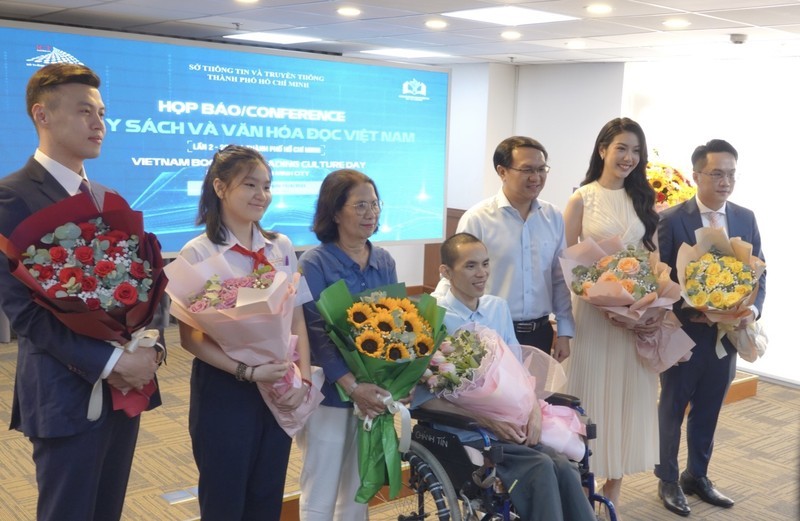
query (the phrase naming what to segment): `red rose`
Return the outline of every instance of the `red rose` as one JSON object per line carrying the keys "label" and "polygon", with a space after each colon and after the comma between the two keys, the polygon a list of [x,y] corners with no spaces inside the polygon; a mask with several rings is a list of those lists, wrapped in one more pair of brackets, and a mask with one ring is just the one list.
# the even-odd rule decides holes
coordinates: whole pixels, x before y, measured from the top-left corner
{"label": "red rose", "polygon": [[100,300],[96,298],[88,298],[87,300],[86,298],[86,303],[89,310],[96,310],[100,308]]}
{"label": "red rose", "polygon": [[106,256],[107,254],[109,258],[113,258],[116,256],[123,256],[124,252],[123,248],[116,246],[112,246],[105,250]]}
{"label": "red rose", "polygon": [[54,274],[54,270],[52,266],[48,265],[35,264],[31,269],[37,271],[38,273],[37,279],[40,281],[46,281],[52,278]]}
{"label": "red rose", "polygon": [[53,263],[63,263],[67,258],[67,250],[60,246],[54,246],[49,249],[50,258]]}
{"label": "red rose", "polygon": [[[48,297],[53,298],[62,298],[57,295],[58,292],[65,292],[64,288],[59,284],[56,284],[47,289],[46,293]],[[62,295],[63,298],[66,295]]]}
{"label": "red rose", "polygon": [[59,275],[59,281],[63,284],[67,284],[71,279],[75,278],[75,283],[80,283],[83,277],[83,273],[81,269],[77,267],[65,267],[60,270]]}
{"label": "red rose", "polygon": [[132,285],[126,282],[122,282],[116,289],[114,292],[114,298],[125,306],[129,306],[135,304],[138,300],[138,293],[136,288]]}
{"label": "red rose", "polygon": [[75,258],[80,262],[85,265],[90,265],[94,263],[94,249],[88,246],[80,246],[75,248],[74,253]]}
{"label": "red rose", "polygon": [[80,223],[79,222],[78,226],[81,230],[81,236],[85,241],[89,242],[93,239],[97,229],[96,225],[92,223],[88,222]]}
{"label": "red rose", "polygon": [[108,260],[102,260],[98,261],[94,268],[94,273],[100,277],[105,277],[116,269],[116,264]]}
{"label": "red rose", "polygon": [[88,275],[83,277],[81,281],[81,287],[83,292],[91,292],[96,290],[98,284],[97,279]]}
{"label": "red rose", "polygon": [[129,236],[126,232],[119,230],[112,230],[108,232],[107,231],[107,235],[113,237],[113,242],[116,243],[122,241],[128,240]]}
{"label": "red rose", "polygon": [[147,277],[147,274],[144,267],[143,263],[137,262],[132,262],[130,266],[130,272],[131,276],[139,280],[141,280]]}

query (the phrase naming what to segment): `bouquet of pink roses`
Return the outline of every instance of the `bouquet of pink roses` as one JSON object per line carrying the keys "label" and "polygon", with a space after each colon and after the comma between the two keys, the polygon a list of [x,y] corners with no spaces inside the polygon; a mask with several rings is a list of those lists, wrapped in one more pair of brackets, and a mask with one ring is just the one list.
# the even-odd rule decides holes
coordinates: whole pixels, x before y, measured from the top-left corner
{"label": "bouquet of pink roses", "polygon": [[[296,336],[290,333],[296,293],[301,280],[298,273],[290,280],[285,272],[276,270],[270,266],[265,266],[244,277],[237,277],[222,255],[217,255],[193,265],[179,256],[164,269],[171,275],[167,291],[173,300],[170,313],[183,322],[213,338],[228,356],[247,365],[254,366],[277,361],[296,361]],[[273,395],[281,396],[293,388],[302,386],[300,371],[295,363],[281,381],[272,384],[262,383],[257,384],[263,398],[284,431],[291,436],[297,433],[322,400],[321,382],[314,381],[304,403],[290,413],[280,411],[274,403]]]}
{"label": "bouquet of pink roses", "polygon": [[633,330],[636,334],[637,353],[644,364],[654,372],[661,372],[678,362],[688,360],[695,342],[680,328],[680,322],[671,310],[674,303],[680,299],[680,286],[670,279],[670,268],[664,263],[660,262],[656,253],[625,247],[618,236],[597,242],[589,238],[564,250],[560,260],[566,282],[575,294],[586,302],[602,310],[617,325]]}
{"label": "bouquet of pink roses", "polygon": [[[114,343],[131,351],[140,345],[154,345],[157,332],[143,329],[150,323],[167,283],[159,244],[155,236],[144,231],[142,213],[131,209],[122,197],[112,192],[105,192],[103,198],[103,207],[99,210],[91,196],[82,193],[62,200],[35,213],[20,223],[9,238],[0,236],[0,249],[8,258],[14,275],[32,291],[33,298],[75,333]],[[141,390],[133,390],[125,395],[111,386],[113,407],[133,417],[148,407],[150,396],[156,391],[156,382],[152,381]],[[99,417],[102,400],[102,388],[98,381],[91,396],[88,418],[95,419]]]}
{"label": "bouquet of pink roses", "polygon": [[432,392],[438,397],[443,398],[469,411],[490,419],[516,424],[523,427],[527,426],[533,407],[540,407],[542,412],[541,443],[562,452],[573,460],[581,460],[585,454],[585,445],[582,436],[586,435],[585,425],[579,419],[576,412],[568,407],[551,405],[542,400],[537,399],[535,379],[524,364],[520,362],[498,334],[492,329],[473,323],[461,328],[446,337],[433,357],[429,369],[422,378]]}

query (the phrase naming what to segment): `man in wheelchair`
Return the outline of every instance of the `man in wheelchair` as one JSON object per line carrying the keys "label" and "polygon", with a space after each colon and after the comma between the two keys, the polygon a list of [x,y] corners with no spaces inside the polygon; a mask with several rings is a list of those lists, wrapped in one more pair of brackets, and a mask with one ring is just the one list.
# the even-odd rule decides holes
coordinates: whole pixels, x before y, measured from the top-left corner
{"label": "man in wheelchair", "polygon": [[[493,438],[492,447],[500,447],[494,454],[503,453],[494,463],[497,474],[510,496],[517,514],[523,521],[596,521],[595,516],[581,484],[581,479],[577,466],[562,454],[539,443],[542,416],[538,405],[534,406],[527,425],[523,427],[491,419],[462,408],[444,399],[435,398],[424,386],[419,386],[415,394],[414,406],[430,411],[453,413],[474,419]],[[481,241],[469,233],[458,233],[442,244],[440,274],[450,280],[450,290],[437,301],[446,311],[445,324],[449,333],[469,323],[475,322],[495,330],[520,360],[521,352],[514,333],[512,319],[507,303],[498,297],[483,294],[489,271],[489,254]],[[484,440],[479,432],[437,425],[436,428],[456,434],[464,445],[484,449]]]}

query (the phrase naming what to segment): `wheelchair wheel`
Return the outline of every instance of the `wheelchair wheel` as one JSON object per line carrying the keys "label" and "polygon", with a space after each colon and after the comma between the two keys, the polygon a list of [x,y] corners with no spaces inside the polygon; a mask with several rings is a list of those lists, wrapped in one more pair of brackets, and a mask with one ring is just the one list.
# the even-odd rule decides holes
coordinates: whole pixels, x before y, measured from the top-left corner
{"label": "wheelchair wheel", "polygon": [[387,504],[386,509],[381,509],[381,514],[375,517],[370,510],[370,519],[377,518],[388,521],[462,521],[462,518],[456,493],[443,467],[430,451],[417,442],[412,441],[409,451],[402,456],[409,463],[409,481],[406,485],[410,490],[403,491],[400,498]]}

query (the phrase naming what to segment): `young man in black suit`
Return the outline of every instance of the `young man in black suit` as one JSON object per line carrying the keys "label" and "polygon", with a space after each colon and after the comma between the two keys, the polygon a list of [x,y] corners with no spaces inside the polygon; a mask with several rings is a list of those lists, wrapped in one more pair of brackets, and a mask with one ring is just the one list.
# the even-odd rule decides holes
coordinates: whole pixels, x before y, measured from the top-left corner
{"label": "young man in black suit", "polygon": [[[730,508],[735,502],[722,494],[706,476],[712,453],[715,429],[725,395],[735,375],[737,353],[726,337],[722,340],[727,354],[720,359],[716,353],[717,327],[696,309],[683,307],[680,300],[674,307],[685,331],[696,343],[689,361],[677,364],[661,374],[661,391],[659,407],[660,461],[654,471],[659,480],[658,492],[666,508],[679,515],[688,516],[691,511],[684,494],[697,494],[701,500],[719,507]],[[696,244],[695,229],[707,226],[724,227],[729,237],[740,237],[753,246],[752,254],[763,260],[760,234],[753,211],[727,201],[735,186],[738,152],[725,140],[716,139],[698,147],[692,155],[693,177],[698,189],[696,197],[664,212],[659,223],[658,236],[661,260],[672,266],[672,278],[676,279],[676,260],[681,243]],[[680,476],[677,462],[683,418],[688,405],[692,405],[687,422],[687,441],[688,455],[687,468]],[[749,315],[741,320],[740,327],[755,320],[760,316],[766,292],[766,271],[759,281],[759,292]]]}
{"label": "young man in black suit", "polygon": [[[17,333],[19,346],[11,426],[31,439],[39,494],[37,509],[37,520],[107,521],[120,519],[139,428],[139,416],[130,419],[123,411],[112,411],[108,385],[124,391],[142,387],[155,377],[157,354],[152,348],[142,348],[130,353],[117,349],[109,343],[74,333],[43,307],[33,301],[30,290],[11,275],[7,259],[0,253],[0,305]],[[39,136],[39,147],[23,168],[0,180],[0,233],[9,237],[22,220],[51,204],[78,193],[85,177],[84,160],[98,157],[105,134],[104,105],[99,91],[100,79],[88,67],[74,64],[51,64],[40,69],[30,78],[26,93],[27,109]],[[100,417],[93,421],[86,418],[92,388],[99,380],[105,396]],[[98,200],[107,190],[95,183],[90,189]],[[150,399],[151,408],[161,403],[157,391]]]}

